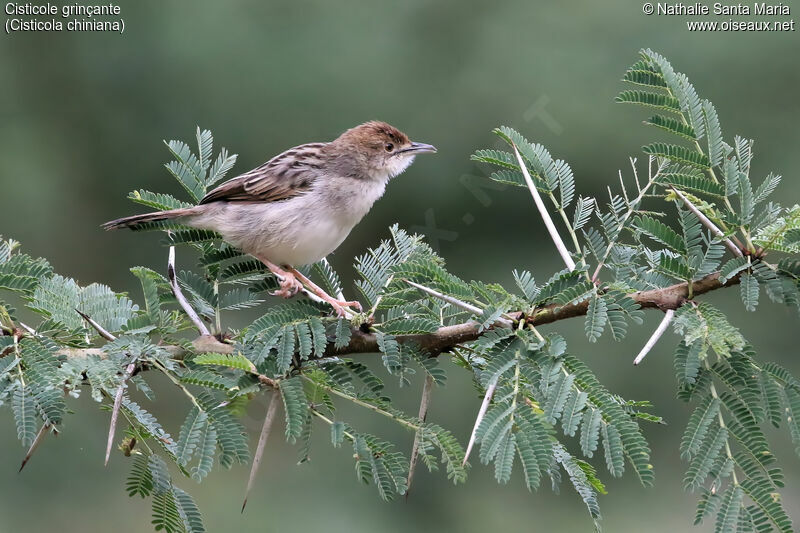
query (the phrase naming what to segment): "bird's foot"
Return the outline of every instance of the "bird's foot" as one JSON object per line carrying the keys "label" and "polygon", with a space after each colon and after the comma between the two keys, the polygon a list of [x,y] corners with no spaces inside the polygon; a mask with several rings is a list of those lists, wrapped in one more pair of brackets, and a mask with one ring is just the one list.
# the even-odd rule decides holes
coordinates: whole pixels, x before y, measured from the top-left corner
{"label": "bird's foot", "polygon": [[347,313],[347,308],[354,307],[359,312],[363,311],[360,302],[356,301],[337,300],[324,293],[323,294],[325,295],[317,294],[322,299],[331,305],[339,318],[345,318]]}
{"label": "bird's foot", "polygon": [[271,292],[272,295],[288,299],[294,296],[305,287],[301,283],[291,272],[284,271],[282,274],[277,275],[280,287],[278,290]]}
{"label": "bird's foot", "polygon": [[312,293],[322,300],[329,304],[340,318],[347,317],[348,313],[353,313],[348,308],[352,307],[361,313],[362,307],[358,301],[350,301],[337,299],[329,295],[320,287],[315,284],[311,280],[295,269],[291,269],[291,273],[303,284],[304,288]]}

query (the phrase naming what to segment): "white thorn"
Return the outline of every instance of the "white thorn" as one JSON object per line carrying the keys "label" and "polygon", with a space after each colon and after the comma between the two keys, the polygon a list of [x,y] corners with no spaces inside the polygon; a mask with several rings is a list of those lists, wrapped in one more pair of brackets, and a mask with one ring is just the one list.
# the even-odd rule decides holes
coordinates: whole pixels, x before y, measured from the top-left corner
{"label": "white thorn", "polygon": [[665,315],[661,322],[650,338],[634,360],[633,364],[638,365],[651,350],[655,345],[656,343],[666,330],[673,318],[676,311],[670,309],[665,312]]}
{"label": "white thorn", "polygon": [[557,249],[568,269],[572,272],[575,268],[575,263],[570,255],[568,250],[560,236],[529,173],[526,165],[515,144],[511,144],[523,175],[536,205],[542,217],[546,227]]}
{"label": "white thorn", "polygon": [[494,381],[487,388],[483,401],[481,405],[466,449],[465,456],[462,462],[462,467],[466,464],[476,439],[476,434],[479,426],[484,417],[496,388],[498,382]]}

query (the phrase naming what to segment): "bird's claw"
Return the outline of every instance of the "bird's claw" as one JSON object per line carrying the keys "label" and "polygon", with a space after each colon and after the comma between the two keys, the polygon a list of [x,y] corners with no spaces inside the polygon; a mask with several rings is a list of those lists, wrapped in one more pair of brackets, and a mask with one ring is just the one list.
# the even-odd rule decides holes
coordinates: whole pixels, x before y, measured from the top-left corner
{"label": "bird's claw", "polygon": [[295,278],[296,277],[287,271],[284,276],[278,277],[280,289],[269,293],[272,295],[288,299],[294,296],[304,288],[301,282]]}
{"label": "bird's claw", "polygon": [[347,301],[343,300],[329,299],[331,300],[326,300],[332,307],[335,311],[338,317],[342,318],[346,316],[346,308],[355,307],[360,313],[363,309],[359,301]]}

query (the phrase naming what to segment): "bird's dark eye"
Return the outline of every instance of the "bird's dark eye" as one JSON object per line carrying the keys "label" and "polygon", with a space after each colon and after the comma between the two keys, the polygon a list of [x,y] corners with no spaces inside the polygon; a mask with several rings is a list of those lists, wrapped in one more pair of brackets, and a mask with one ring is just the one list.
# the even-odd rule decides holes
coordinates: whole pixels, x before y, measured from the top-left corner
{"label": "bird's dark eye", "polygon": [[385,149],[387,152],[391,152],[394,148],[394,145],[391,143],[386,143],[385,145]]}

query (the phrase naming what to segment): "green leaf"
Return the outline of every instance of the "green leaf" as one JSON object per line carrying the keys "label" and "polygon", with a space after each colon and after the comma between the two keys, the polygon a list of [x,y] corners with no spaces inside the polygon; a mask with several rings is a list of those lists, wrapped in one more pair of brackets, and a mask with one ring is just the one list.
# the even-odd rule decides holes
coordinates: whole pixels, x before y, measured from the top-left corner
{"label": "green leaf", "polygon": [[232,354],[204,353],[193,358],[193,363],[201,365],[214,365],[251,372],[255,372],[255,367],[242,353]]}
{"label": "green leaf", "polygon": [[682,146],[657,142],[645,146],[641,149],[647,154],[664,158],[681,163],[691,165],[703,169],[710,168],[710,162],[706,156],[700,152],[696,152]]}
{"label": "green leaf", "polygon": [[686,244],[681,236],[671,228],[659,221],[651,217],[643,215],[634,219],[634,226],[653,240],[665,245],[675,252],[685,254],[687,250]]}
{"label": "green leaf", "polygon": [[345,427],[344,423],[340,421],[335,421],[331,426],[331,437],[332,445],[337,448],[341,446],[342,442],[344,441],[345,431]]}
{"label": "green leaf", "polygon": [[215,160],[208,173],[206,181],[206,187],[209,188],[224,179],[226,175],[235,164],[238,156],[235,154],[228,155],[228,151],[224,147],[221,148],[217,158]]}
{"label": "green leaf", "polygon": [[288,441],[294,443],[301,435],[305,421],[308,415],[309,404],[304,391],[302,379],[298,376],[279,381],[279,387],[286,415],[286,437]]}
{"label": "green leaf", "polygon": [[[135,420],[144,430],[155,438],[159,444],[163,446],[169,453],[174,455],[176,451],[176,445],[170,434],[166,432],[154,416],[124,395],[121,402],[122,407],[131,418]],[[151,461],[160,460],[159,456],[151,455]]]}
{"label": "green leaf", "polygon": [[800,457],[800,392],[794,387],[787,387],[784,389],[785,401],[786,418],[790,433],[791,439],[795,447],[796,454]]}
{"label": "green leaf", "polygon": [[201,434],[208,423],[207,413],[201,410],[195,406],[190,410],[181,427],[177,444],[176,455],[176,459],[180,465],[186,466],[193,456],[199,442]]}
{"label": "green leaf", "polygon": [[177,487],[173,487],[172,492],[177,510],[182,520],[185,532],[188,533],[203,533],[206,531],[202,520],[202,517],[194,501],[188,493]]}
{"label": "green leaf", "polygon": [[682,438],[680,446],[681,458],[689,459],[699,451],[711,425],[715,420],[719,412],[720,407],[720,403],[719,399],[708,396],[694,410]]}
{"label": "green leaf", "polygon": [[719,496],[703,487],[700,488],[701,494],[698,503],[694,523],[694,525],[699,525],[708,516],[714,513],[719,502]]}
{"label": "green leaf", "polygon": [[604,299],[595,293],[592,297],[589,303],[588,310],[585,322],[585,328],[586,334],[590,342],[596,342],[602,334],[606,323],[608,319],[608,308]]}
{"label": "green leaf", "polygon": [[169,194],[155,193],[141,189],[129,193],[128,198],[134,202],[143,205],[159,210],[168,210],[182,208],[192,207],[194,204],[182,201]]}
{"label": "green leaf", "polygon": [[500,444],[498,452],[495,461],[495,479],[500,483],[507,483],[510,478],[513,466],[513,462],[516,449],[516,439],[514,433],[508,433]]}
{"label": "green leaf", "polygon": [[495,150],[478,150],[469,158],[472,160],[492,164],[514,170],[518,171],[519,167],[513,154],[505,151]]}
{"label": "green leaf", "polygon": [[741,274],[740,279],[740,292],[743,303],[747,311],[754,312],[758,304],[759,292],[759,285],[756,277],[746,272]]}
{"label": "green leaf", "polygon": [[637,64],[626,72],[622,80],[637,85],[660,88],[666,87],[662,75],[648,67],[646,67],[642,64]]}
{"label": "green leaf", "polygon": [[265,301],[258,298],[256,293],[249,288],[245,287],[241,287],[230,290],[221,296],[219,303],[219,310],[240,310],[255,307],[263,303]]}
{"label": "green leaf", "polygon": [[30,388],[20,384],[14,391],[12,397],[11,406],[15,419],[17,431],[17,436],[23,446],[30,447],[34,440],[38,429],[37,425],[34,398]]}
{"label": "green leaf", "polygon": [[676,98],[666,95],[647,91],[637,90],[627,90],[621,92],[614,100],[619,103],[629,103],[641,105],[658,109],[670,112],[679,113],[681,109],[679,101]]}
{"label": "green leaf", "polygon": [[192,153],[190,147],[182,141],[173,140],[165,143],[172,154],[176,159],[164,166],[177,180],[189,194],[192,200],[196,203],[206,194],[204,175],[205,173],[196,155]]}
{"label": "green leaf", "polygon": [[203,392],[196,397],[201,406],[208,414],[209,419],[217,434],[218,444],[221,451],[219,458],[219,464],[229,469],[235,461],[241,464],[247,464],[250,460],[247,437],[241,424],[232,414],[229,408],[223,405],[221,396]]}
{"label": "green leaf", "polygon": [[564,434],[571,437],[575,435],[582,420],[583,411],[587,404],[588,394],[583,391],[579,391],[572,390],[563,410],[561,421]]}
{"label": "green leaf", "polygon": [[[200,482],[207,476],[213,467],[213,462],[218,441],[216,429],[210,422],[206,422],[201,428],[198,435],[198,442],[196,450],[197,463],[191,467],[190,475],[195,481]],[[177,499],[180,507],[180,498]]]}
{"label": "green leaf", "polygon": [[566,375],[559,373],[557,378],[551,383],[547,392],[546,401],[543,408],[546,417],[549,423],[554,424],[560,417],[563,411],[574,382],[575,378],[573,374]]}
{"label": "green leaf", "polygon": [[717,425],[708,435],[701,445],[696,455],[692,460],[683,481],[684,487],[688,490],[695,490],[701,486],[713,467],[715,461],[721,452],[727,440],[728,434],[727,430],[723,427]]}
{"label": "green leaf", "polygon": [[613,425],[603,424],[601,427],[601,432],[605,458],[607,467],[612,476],[617,477],[621,477],[624,471],[624,456],[623,445],[617,428]]}
{"label": "green leaf", "polygon": [[593,457],[593,453],[597,448],[599,440],[599,434],[602,421],[602,413],[597,409],[590,408],[585,410],[581,425],[581,431],[580,442],[582,453],[587,457]]}
{"label": "green leaf", "polygon": [[339,319],[336,324],[335,334],[335,338],[334,347],[338,350],[344,348],[349,345],[351,337],[351,331],[349,322],[343,319]]}
{"label": "green leaf", "polygon": [[594,198],[588,197],[579,197],[575,209],[573,220],[573,230],[576,231],[580,230],[588,221],[594,211],[596,204]]}
{"label": "green leaf", "polygon": [[149,456],[143,453],[136,454],[132,465],[131,470],[126,482],[126,490],[129,496],[132,497],[137,495],[144,498],[150,495],[153,489],[153,478],[149,466]]}
{"label": "green leaf", "polygon": [[395,374],[399,373],[403,367],[403,363],[401,357],[400,346],[396,339],[391,335],[387,335],[381,332],[376,332],[376,338],[378,346],[384,357],[382,357],[384,365],[390,373]]}
{"label": "green leaf", "polygon": [[683,258],[670,256],[665,253],[661,253],[659,256],[658,270],[661,272],[678,280],[683,280],[688,281],[692,279],[692,274]]}
{"label": "green leaf", "polygon": [[49,277],[52,273],[52,269],[49,263],[43,259],[34,259],[29,256],[24,254],[17,253],[10,256],[7,260],[0,263],[0,289],[5,289],[21,293],[28,296],[36,289],[40,281]]}
{"label": "green leaf", "polygon": [[719,277],[720,283],[724,284],[741,272],[747,269],[750,265],[747,257],[735,257],[726,262],[721,268]]}
{"label": "green leaf", "polygon": [[153,484],[153,489],[156,494],[169,491],[171,490],[172,482],[168,467],[164,459],[157,455],[151,454],[148,458],[148,468],[150,472]]}
{"label": "green leaf", "polygon": [[668,117],[661,115],[655,115],[645,122],[645,124],[651,125],[689,140],[693,141],[697,139],[696,133],[692,127],[672,117]]}
{"label": "green leaf", "polygon": [[174,229],[170,231],[167,237],[161,242],[166,246],[170,246],[182,244],[200,244],[218,240],[222,237],[214,231],[197,229],[191,228],[193,229]]}
{"label": "green leaf", "polygon": [[757,505],[760,510],[776,527],[781,533],[791,533],[794,529],[791,520],[783,508],[779,497],[770,488],[769,484],[764,483],[762,479],[752,478],[748,477],[743,480],[740,485],[743,492]]}
{"label": "green leaf", "polygon": [[153,324],[159,323],[161,306],[158,289],[160,284],[166,282],[162,276],[155,272],[147,268],[141,267],[135,267],[130,269],[131,271],[140,281],[144,295],[146,312]]}
{"label": "green leaf", "polygon": [[97,322],[105,329],[113,333],[119,331],[133,316],[138,309],[128,297],[114,293],[107,285],[92,284],[84,288],[79,287],[75,281],[55,274],[53,277],[43,280],[36,289],[30,306],[36,311],[46,315],[70,330],[81,329],[94,336],[100,335],[92,328],[87,326],[76,310],[80,310]]}
{"label": "green leaf", "polygon": [[770,173],[759,186],[755,192],[754,201],[756,204],[761,202],[771,195],[780,183],[781,179],[781,176]]}
{"label": "green leaf", "polygon": [[155,531],[163,531],[166,533],[181,533],[184,531],[183,522],[179,513],[173,491],[168,491],[158,492],[153,496],[152,513],[152,521]]}
{"label": "green leaf", "polygon": [[566,471],[574,487],[586,505],[592,518],[596,519],[600,519],[600,511],[595,490],[592,484],[589,480],[584,470],[574,457],[566,451],[562,445],[559,444],[553,447],[555,460],[556,459]]}
{"label": "green leaf", "polygon": [[721,502],[717,517],[715,528],[715,533],[724,533],[737,531],[740,513],[742,509],[742,505],[743,493],[742,488],[738,485],[731,484],[722,496]]}
{"label": "green leaf", "polygon": [[668,185],[672,185],[679,189],[701,194],[707,194],[721,199],[725,197],[725,191],[724,186],[705,177],[694,169],[690,167],[682,167],[679,172],[665,172],[659,174],[656,181],[661,184]]}
{"label": "green leaf", "polygon": [[716,110],[710,101],[704,100],[702,103],[703,118],[707,137],[708,153],[711,166],[717,166],[721,163],[724,156],[726,155],[725,144],[723,140],[721,128],[718,116]]}

